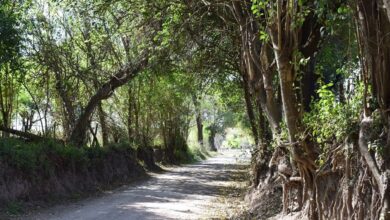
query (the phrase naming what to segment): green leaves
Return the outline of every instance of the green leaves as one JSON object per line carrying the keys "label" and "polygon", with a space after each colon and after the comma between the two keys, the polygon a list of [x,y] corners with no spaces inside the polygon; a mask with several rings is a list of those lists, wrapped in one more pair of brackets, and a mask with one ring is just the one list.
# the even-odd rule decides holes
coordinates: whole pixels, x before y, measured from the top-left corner
{"label": "green leaves", "polygon": [[[181,25],[180,23],[182,22],[184,14],[184,5],[180,3],[176,3],[172,2],[167,8],[166,13],[164,13],[164,17],[161,19],[163,23],[162,24],[162,28],[155,37],[154,40],[162,42],[160,43],[162,44],[158,47],[164,48],[168,48],[166,47],[172,46],[173,40],[176,35],[177,27]],[[161,16],[162,14],[158,15]]]}
{"label": "green leaves", "polygon": [[265,10],[268,4],[269,4],[269,0],[252,0],[252,5],[251,7],[252,13],[258,16],[261,16],[262,14],[261,10],[262,11]]}
{"label": "green leaves", "polygon": [[21,57],[21,47],[22,45],[21,40],[22,30],[18,29],[20,28],[19,18],[17,13],[17,9],[13,8],[11,1],[2,1],[0,8],[0,65],[0,69],[6,63],[13,63],[12,67],[17,64],[17,60]]}
{"label": "green leaves", "polygon": [[267,32],[265,31],[260,31],[260,40],[264,42],[268,42],[269,40],[269,36]]}
{"label": "green leaves", "polygon": [[347,103],[340,103],[337,99],[332,89],[334,86],[333,82],[322,86],[317,92],[320,99],[313,104],[311,113],[305,113],[304,122],[309,129],[311,133],[318,143],[324,146],[325,142],[336,140],[337,141],[342,141],[348,135],[356,131],[359,121],[359,114],[362,107],[362,85],[359,85],[356,89],[351,101]]}

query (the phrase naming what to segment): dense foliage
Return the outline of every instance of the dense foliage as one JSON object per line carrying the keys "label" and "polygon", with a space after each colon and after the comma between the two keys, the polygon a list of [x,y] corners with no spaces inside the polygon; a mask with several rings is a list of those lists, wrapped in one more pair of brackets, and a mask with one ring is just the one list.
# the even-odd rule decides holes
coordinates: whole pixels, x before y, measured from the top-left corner
{"label": "dense foliage", "polygon": [[[252,164],[252,188],[261,190],[269,185],[283,185],[283,211],[299,210],[311,219],[389,219],[390,131],[390,35],[390,3],[386,0],[339,0],[335,1],[293,0],[193,1],[163,0],[45,1],[41,0],[21,1],[2,0],[0,8],[0,160],[17,169],[26,171],[43,170],[48,171],[57,166],[90,167],[92,162],[121,146],[138,154],[146,160],[148,152],[162,162],[174,163],[192,160],[191,154],[201,155],[224,146],[238,147],[254,145]],[[294,191],[294,203],[290,201],[290,191]]]}

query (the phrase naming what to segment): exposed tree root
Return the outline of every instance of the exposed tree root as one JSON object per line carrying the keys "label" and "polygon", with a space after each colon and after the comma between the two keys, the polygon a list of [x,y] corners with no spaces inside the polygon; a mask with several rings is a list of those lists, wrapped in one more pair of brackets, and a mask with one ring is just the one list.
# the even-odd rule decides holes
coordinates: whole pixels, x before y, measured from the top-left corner
{"label": "exposed tree root", "polygon": [[[267,160],[263,160],[256,159],[258,165],[251,167],[254,171],[260,173],[256,177],[256,188],[266,189],[268,185],[281,184],[283,191],[283,196],[282,201],[284,214],[299,210],[310,219],[316,219],[323,220],[330,219],[343,220],[388,219],[386,215],[386,211],[383,211],[386,198],[385,190],[387,186],[386,177],[386,171],[382,174],[375,161],[368,149],[368,143],[370,135],[370,124],[372,120],[364,119],[362,123],[359,135],[355,134],[346,139],[344,143],[337,145],[327,146],[330,150],[327,154],[326,160],[317,169],[313,170],[313,164],[306,162],[311,159],[302,157],[298,158],[297,167],[299,171],[299,176],[294,176],[293,167],[288,156],[290,154],[284,146],[276,148],[270,160],[269,168],[263,169]],[[256,170],[262,168],[263,172]]]}

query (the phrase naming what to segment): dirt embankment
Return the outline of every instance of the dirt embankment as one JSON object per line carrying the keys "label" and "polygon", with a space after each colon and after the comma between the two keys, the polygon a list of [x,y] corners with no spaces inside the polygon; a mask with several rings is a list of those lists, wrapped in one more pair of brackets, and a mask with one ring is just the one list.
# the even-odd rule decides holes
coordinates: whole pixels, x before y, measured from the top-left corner
{"label": "dirt embankment", "polygon": [[33,169],[16,167],[5,160],[0,160],[0,208],[6,209],[9,204],[15,201],[21,202],[38,201],[51,201],[100,190],[109,186],[125,183],[129,181],[146,175],[144,168],[138,162],[136,156],[136,152],[130,148],[122,149],[111,149],[103,154],[96,158],[88,158],[88,161],[76,160],[68,161],[64,158],[54,154],[46,156],[45,160],[48,164],[46,169]]}
{"label": "dirt embankment", "polygon": [[237,181],[235,176],[240,175],[246,171],[247,165],[239,165],[235,157],[237,152],[232,151],[218,156],[199,163],[178,167],[167,168],[168,172],[161,174],[151,174],[153,177],[146,181],[128,186],[124,186],[117,190],[107,192],[102,196],[91,198],[74,203],[55,207],[28,216],[24,216],[20,219],[42,219],[46,220],[51,219],[62,220],[74,219],[87,220],[114,219],[118,220],[125,219],[135,219],[139,220],[146,219],[161,220],[178,219],[223,219],[220,215],[216,215],[221,208],[230,206],[219,199],[223,192],[230,192],[232,184]]}

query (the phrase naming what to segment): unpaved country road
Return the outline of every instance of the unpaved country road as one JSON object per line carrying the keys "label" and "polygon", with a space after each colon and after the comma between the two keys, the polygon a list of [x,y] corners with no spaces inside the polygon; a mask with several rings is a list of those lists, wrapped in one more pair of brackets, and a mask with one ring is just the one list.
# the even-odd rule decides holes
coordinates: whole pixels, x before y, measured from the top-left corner
{"label": "unpaved country road", "polygon": [[232,184],[231,175],[241,172],[245,172],[243,162],[237,155],[243,154],[239,151],[228,150],[218,156],[196,164],[181,167],[171,168],[165,174],[152,174],[152,178],[137,185],[128,186],[102,196],[98,198],[92,198],[84,200],[74,204],[58,206],[27,217],[23,217],[23,219],[39,219],[46,220],[50,219],[67,220],[113,220],[132,219],[136,220],[147,219],[208,219],[216,216],[217,209],[224,206],[218,198],[224,191],[229,190],[230,184]]}

